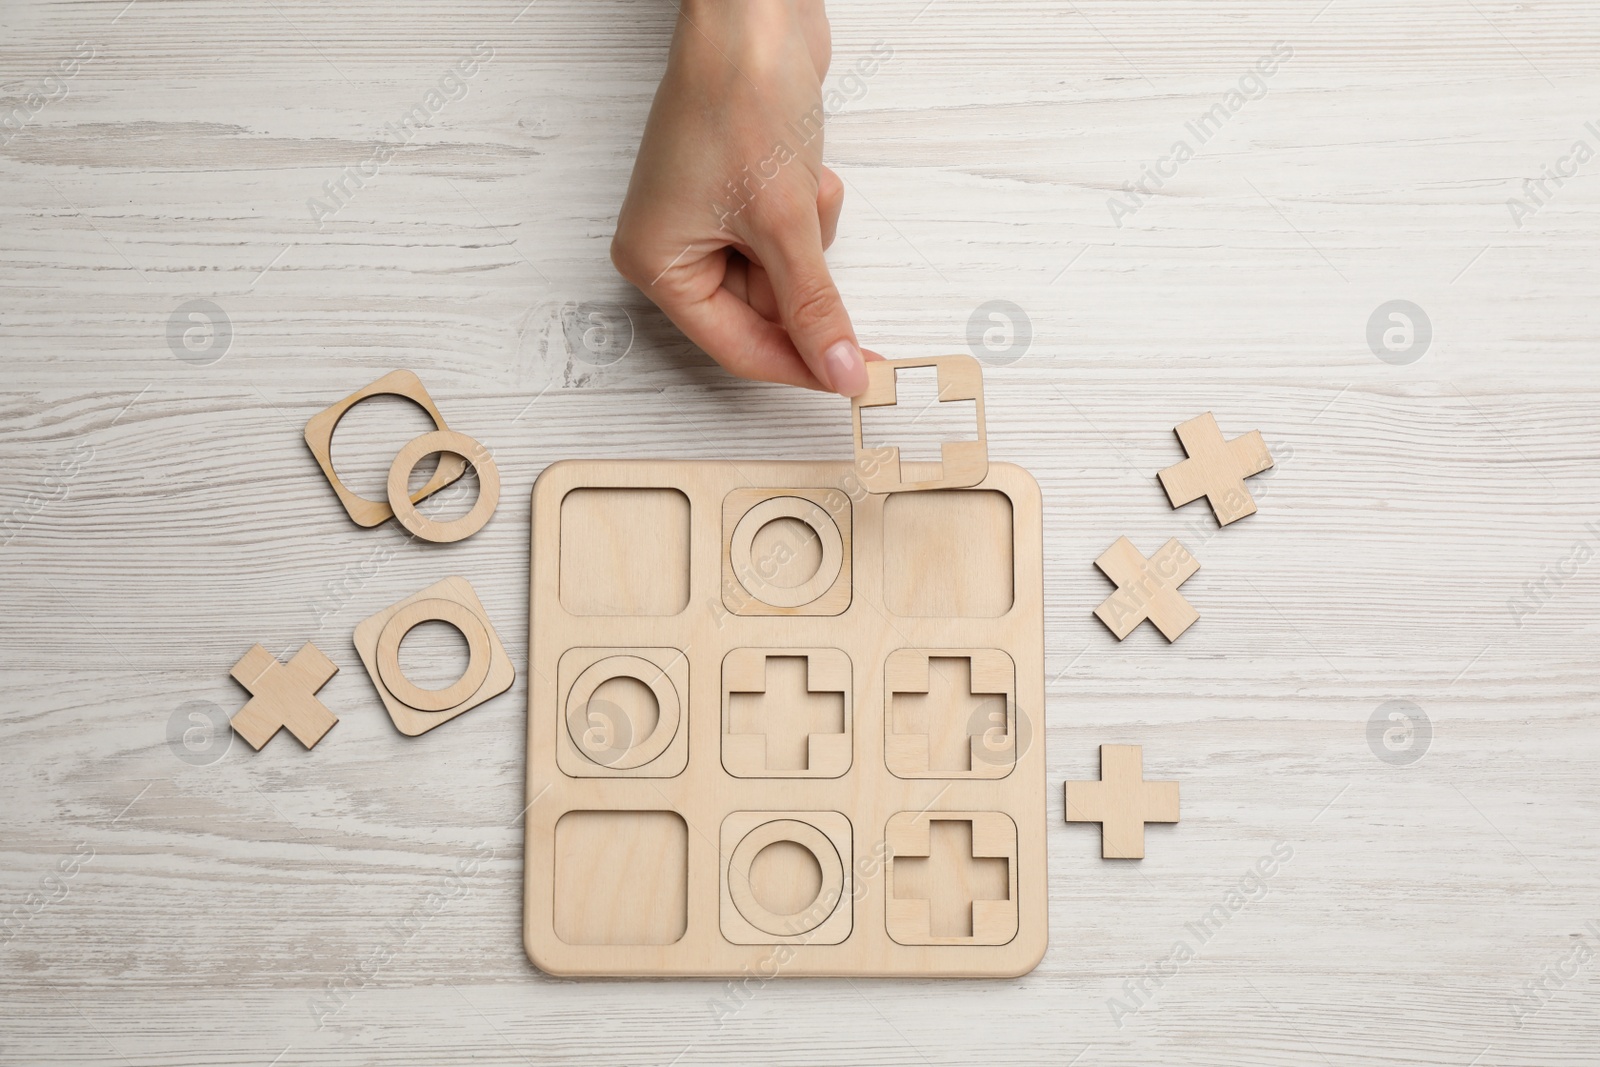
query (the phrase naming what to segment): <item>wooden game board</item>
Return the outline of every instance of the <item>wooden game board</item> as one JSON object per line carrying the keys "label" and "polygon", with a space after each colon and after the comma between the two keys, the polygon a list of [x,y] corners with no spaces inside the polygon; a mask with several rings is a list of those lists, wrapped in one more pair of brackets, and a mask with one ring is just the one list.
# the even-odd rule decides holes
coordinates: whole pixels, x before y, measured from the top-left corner
{"label": "wooden game board", "polygon": [[533,490],[524,946],[536,966],[558,975],[1022,975],[1039,963],[1047,943],[1041,501],[1035,480],[1018,466],[995,464],[976,488],[869,495],[848,463],[565,461],[545,470]]}

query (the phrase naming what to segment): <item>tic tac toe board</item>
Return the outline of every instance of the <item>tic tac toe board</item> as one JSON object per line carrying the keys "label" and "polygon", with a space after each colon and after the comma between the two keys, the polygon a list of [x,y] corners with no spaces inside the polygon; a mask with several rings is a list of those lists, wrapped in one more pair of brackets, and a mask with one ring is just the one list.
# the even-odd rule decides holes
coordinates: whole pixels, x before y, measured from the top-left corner
{"label": "tic tac toe board", "polygon": [[562,461],[545,470],[533,489],[524,941],[532,962],[553,975],[820,975],[1019,976],[1036,966],[1047,945],[1041,496],[1023,469],[996,463],[974,488],[867,494],[848,462]]}

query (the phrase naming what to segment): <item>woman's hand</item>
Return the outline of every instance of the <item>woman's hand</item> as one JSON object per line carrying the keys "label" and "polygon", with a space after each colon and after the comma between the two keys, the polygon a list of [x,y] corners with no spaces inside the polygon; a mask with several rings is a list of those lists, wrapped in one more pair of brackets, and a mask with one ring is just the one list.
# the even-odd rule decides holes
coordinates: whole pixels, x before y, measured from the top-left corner
{"label": "woman's hand", "polygon": [[821,84],[831,58],[829,29],[821,0],[683,0],[667,67],[650,112],[610,252],[619,272],[652,299],[685,334],[733,374],[857,396],[867,387],[863,355],[822,253],[833,240],[844,194],[841,180],[823,165]]}

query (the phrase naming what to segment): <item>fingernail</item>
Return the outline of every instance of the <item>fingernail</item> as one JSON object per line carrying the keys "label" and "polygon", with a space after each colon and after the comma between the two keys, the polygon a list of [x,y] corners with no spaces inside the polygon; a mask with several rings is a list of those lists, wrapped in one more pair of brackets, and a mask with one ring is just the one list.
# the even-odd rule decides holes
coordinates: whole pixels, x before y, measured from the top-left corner
{"label": "fingernail", "polygon": [[867,375],[860,351],[854,344],[846,340],[841,340],[828,348],[824,354],[824,362],[832,389],[840,395],[853,398],[862,394],[867,389]]}

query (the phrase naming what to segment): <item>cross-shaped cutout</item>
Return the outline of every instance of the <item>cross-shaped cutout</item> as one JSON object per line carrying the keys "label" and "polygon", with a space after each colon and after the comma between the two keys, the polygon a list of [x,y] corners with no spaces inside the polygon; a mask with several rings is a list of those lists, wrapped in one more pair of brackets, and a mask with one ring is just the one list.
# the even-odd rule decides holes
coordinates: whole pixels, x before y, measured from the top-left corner
{"label": "cross-shaped cutout", "polygon": [[1008,900],[1010,895],[1010,861],[1005,857],[974,857],[972,821],[965,820],[933,819],[928,828],[928,855],[924,857],[897,857],[894,861],[894,894],[897,899],[927,899],[929,906],[929,934],[936,938],[963,938],[975,936],[974,902],[981,900]]}
{"label": "cross-shaped cutout", "polygon": [[848,715],[849,660],[839,650],[817,650],[799,655],[769,655],[755,649],[737,649],[724,664],[727,708],[723,755],[725,767],[736,776],[836,776],[848,769],[850,758]]}
{"label": "cross-shaped cutout", "polygon": [[1005,693],[974,692],[971,658],[929,657],[928,691],[924,693],[894,693],[891,699],[895,733],[923,735],[927,738],[929,770],[967,771],[972,769],[972,739],[997,725],[1003,733],[1006,725]]}
{"label": "cross-shaped cutout", "polygon": [[252,697],[231,720],[232,727],[256,750],[260,750],[280,728],[286,728],[308,749],[314,746],[338,720],[314,694],[339,670],[314,644],[308,642],[284,665],[257,643],[232,667],[231,676],[252,693]]}
{"label": "cross-shaped cutout", "polygon": [[1067,822],[1100,822],[1102,826],[1102,858],[1142,859],[1144,855],[1144,824],[1150,822],[1175,823],[1179,821],[1179,784],[1175,781],[1144,781],[1142,775],[1142,747],[1134,745],[1101,745],[1101,781],[1069,781],[1065,783],[1065,812]]}
{"label": "cross-shaped cutout", "polygon": [[[944,356],[921,359],[867,362],[867,389],[852,402],[857,478],[869,493],[888,493],[906,490],[965,488],[982,483],[988,472],[981,366],[970,356]],[[938,466],[916,461],[922,455],[937,461]],[[895,444],[868,445],[868,441],[894,440]]]}
{"label": "cross-shaped cutout", "polygon": [[1199,569],[1199,563],[1177,539],[1170,540],[1147,561],[1125,536],[1120,538],[1095,561],[1097,567],[1118,586],[1118,590],[1095,609],[1095,613],[1119,640],[1125,639],[1143,620],[1149,619],[1169,641],[1174,641],[1199,618],[1198,613],[1177,589]]}
{"label": "cross-shaped cutout", "polygon": [[907,648],[894,651],[886,664],[885,680],[888,699],[884,758],[891,773],[901,778],[1001,778],[1009,774],[1017,759],[1015,728],[1015,666],[1008,655],[996,649],[956,649],[934,650]]}
{"label": "cross-shaped cutout", "polygon": [[898,446],[900,463],[921,462],[942,463],[944,441],[977,441],[976,402],[970,399],[941,400],[937,367],[920,366],[895,370],[895,404],[862,409],[863,444],[869,448]]}
{"label": "cross-shaped cutout", "polygon": [[1203,496],[1207,498],[1220,526],[1224,526],[1256,512],[1257,508],[1244,480],[1273,467],[1273,460],[1258,430],[1229,441],[1224,439],[1212,414],[1208,412],[1176,427],[1175,431],[1189,458],[1160,472],[1159,477],[1173,507],[1181,507]]}

